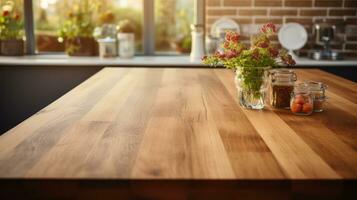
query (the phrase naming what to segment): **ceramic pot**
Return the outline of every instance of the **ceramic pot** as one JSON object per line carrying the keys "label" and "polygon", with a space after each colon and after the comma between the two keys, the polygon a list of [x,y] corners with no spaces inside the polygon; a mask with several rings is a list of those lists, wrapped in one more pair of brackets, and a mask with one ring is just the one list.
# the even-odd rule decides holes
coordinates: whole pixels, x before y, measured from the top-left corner
{"label": "ceramic pot", "polygon": [[119,41],[118,48],[118,52],[120,57],[125,58],[130,58],[134,57],[135,53],[135,37],[134,33],[118,33],[118,43]]}
{"label": "ceramic pot", "polygon": [[66,42],[66,51],[68,55],[73,56],[95,56],[97,51],[97,46],[96,42],[94,38],[86,37],[77,37],[73,39],[67,39]]}
{"label": "ceramic pot", "polygon": [[25,41],[16,39],[12,39],[10,40],[2,40],[0,44],[1,54],[1,55],[6,56],[20,56],[24,55],[24,42]]}

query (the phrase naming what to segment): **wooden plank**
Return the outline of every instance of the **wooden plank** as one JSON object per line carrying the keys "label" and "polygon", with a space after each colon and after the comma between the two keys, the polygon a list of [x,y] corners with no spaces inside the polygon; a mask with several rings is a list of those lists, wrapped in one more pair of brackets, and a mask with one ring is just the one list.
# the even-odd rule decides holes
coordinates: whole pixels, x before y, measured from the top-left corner
{"label": "wooden plank", "polygon": [[357,103],[354,103],[340,96],[335,93],[328,91],[326,91],[327,101],[326,99],[327,104],[331,104],[333,106],[337,107],[346,113],[353,115],[355,117],[357,117]]}
{"label": "wooden plank", "polygon": [[129,95],[116,114],[114,121],[90,152],[87,157],[80,172],[78,173],[78,177],[107,178],[123,178],[127,179],[131,177],[130,175],[146,128],[152,112],[152,108],[161,82],[163,69],[141,69],[142,73],[135,73],[133,79],[134,87],[130,89]]}
{"label": "wooden plank", "polygon": [[[334,179],[340,178],[341,177],[297,135],[280,117],[270,110],[257,111],[245,109],[243,111],[274,155],[278,162],[285,172],[290,178],[307,179],[319,178]],[[225,80],[224,84],[234,98],[236,91],[236,89],[233,83],[233,73],[222,70],[216,70],[216,74],[221,80]]]}
{"label": "wooden plank", "polygon": [[70,179],[161,180],[267,180],[298,180],[303,179],[336,180],[356,178],[356,152],[357,140],[355,133],[357,128],[355,92],[356,84],[340,79],[318,70],[298,70],[300,79],[327,80],[332,84],[327,93],[329,98],[325,112],[305,117],[294,116],[289,111],[266,109],[262,111],[247,110],[238,105],[232,71],[222,69],[182,68],[106,68],[101,71],[50,105],[0,137],[0,178],[43,178]]}
{"label": "wooden plank", "polygon": [[324,124],[320,122],[319,117],[324,113],[320,113],[313,117],[311,116],[296,116],[291,114],[290,111],[282,110],[275,110],[274,112],[278,114],[280,118],[284,120],[311,148],[329,164],[337,173],[343,177],[350,178],[357,178],[357,168],[354,166],[357,166],[357,155],[356,150],[349,145],[343,142],[336,133],[327,128]]}
{"label": "wooden plank", "polygon": [[357,104],[357,84],[342,78],[320,70],[312,69],[308,69],[306,70],[296,70],[296,72],[298,76],[298,80],[301,81],[319,81],[324,83],[328,85],[328,91],[330,91],[334,93],[342,98],[344,98],[351,102],[355,104]]}
{"label": "wooden plank", "polygon": [[[82,173],[82,169],[87,156],[89,155],[95,145],[99,141],[106,130],[110,127],[116,116],[119,108],[123,105],[134,88],[137,78],[145,76],[141,70],[132,70],[133,73],[127,74],[119,79],[109,91],[104,96],[82,119],[67,132],[63,136],[45,156],[40,160],[36,164],[27,174],[27,176],[32,177],[41,176],[53,178],[72,176],[77,177]],[[124,69],[115,69],[116,73],[124,72]]]}
{"label": "wooden plank", "polygon": [[79,122],[74,125],[49,151],[37,162],[35,166],[30,169],[26,174],[26,176],[34,178],[46,177],[47,178],[73,178],[78,176],[82,169],[83,163],[91,150],[98,141],[109,127],[110,123],[106,122],[98,122],[95,121],[91,122]]}
{"label": "wooden plank", "polygon": [[[108,77],[106,76],[110,75],[110,70],[104,69],[98,73],[91,77],[83,83],[73,89],[63,96],[28,119],[18,125],[1,136],[0,145],[0,155],[15,147],[15,146],[28,137],[34,132],[42,126],[56,119],[60,115],[64,115],[69,109],[61,109],[57,108],[61,105],[64,106],[72,106],[78,104],[77,100],[81,98],[85,98],[87,94],[97,88],[90,88],[97,84],[99,88],[102,82],[107,82]],[[77,98],[73,98],[73,94],[77,96]],[[56,113],[56,115],[53,114]]]}
{"label": "wooden plank", "polygon": [[[34,166],[39,159],[41,159],[44,154],[54,146],[63,135],[65,133],[82,118],[85,113],[96,104],[109,89],[114,86],[115,82],[128,72],[127,68],[121,73],[112,73],[112,70],[108,69],[104,69],[99,75],[89,80],[82,86],[72,92],[70,92],[58,101],[55,102],[26,121],[24,126],[20,125],[19,131],[11,130],[10,133],[5,133],[5,139],[0,142],[1,151],[0,154],[0,175],[5,177],[12,176],[20,176],[25,175],[30,168]],[[12,131],[16,134],[11,134]],[[45,115],[46,117],[40,116]]]}
{"label": "wooden plank", "polygon": [[[357,94],[357,92],[354,92],[357,87],[357,84],[350,81],[339,80],[342,78],[334,79],[335,75],[330,75],[329,73],[318,70],[314,70],[304,71],[302,70],[297,72],[301,74],[300,79],[301,81],[308,80],[314,80],[321,81],[320,78],[325,76],[329,77],[328,81],[333,82],[328,88],[326,93],[327,99],[325,105],[325,111],[322,113],[316,113],[309,118],[316,118],[317,123],[323,123],[325,127],[333,131],[337,136],[339,138],[354,149],[357,150],[357,142],[354,133],[357,129],[357,101],[354,101],[353,96]],[[333,84],[335,83],[341,83],[339,84]],[[352,97],[353,101],[350,101]]]}
{"label": "wooden plank", "polygon": [[237,178],[253,178],[258,179],[262,178],[279,179],[286,177],[284,173],[280,168],[274,156],[242,111],[225,87],[224,80],[219,81],[215,73],[211,70],[200,70],[199,75],[203,89],[204,96],[207,102],[207,107],[216,124],[231,162]]}
{"label": "wooden plank", "polygon": [[207,114],[206,106],[202,96],[199,82],[195,73],[183,73],[175,69],[167,69],[164,76],[162,86],[159,91],[153,110],[153,118],[151,119],[144,137],[132,174],[133,178],[182,178],[186,179],[191,178],[234,178],[234,173],[227,157],[222,143],[211,118]]}
{"label": "wooden plank", "polygon": [[[96,121],[115,122],[116,116],[131,94],[134,93],[139,80],[143,80],[146,75],[145,71],[138,69],[131,69],[131,73],[127,74],[119,80],[111,90],[85,115],[82,121]],[[123,70],[116,70],[116,73],[123,73]]]}

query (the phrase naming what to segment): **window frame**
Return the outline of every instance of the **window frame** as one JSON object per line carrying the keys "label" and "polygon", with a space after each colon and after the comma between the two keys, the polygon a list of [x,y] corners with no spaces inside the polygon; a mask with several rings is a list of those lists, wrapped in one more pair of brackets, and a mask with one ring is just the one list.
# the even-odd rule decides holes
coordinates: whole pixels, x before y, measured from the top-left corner
{"label": "window frame", "polygon": [[[143,0],[143,33],[142,37],[143,41],[143,55],[148,56],[156,55],[155,52],[155,15],[154,17],[155,0]],[[34,31],[34,19],[33,4],[33,0],[23,0],[24,14],[24,20],[25,24],[24,24],[26,40],[26,54],[30,55],[43,54],[36,51],[36,41]],[[198,22],[204,22],[205,10],[205,0],[193,0],[196,17]],[[44,53],[45,54],[49,53]]]}
{"label": "window frame", "polygon": [[33,1],[31,0],[23,0],[23,4],[24,20],[24,24],[26,40],[26,54],[31,55],[32,55],[36,54],[35,49],[36,51],[36,44],[34,32],[34,28],[33,11]]}

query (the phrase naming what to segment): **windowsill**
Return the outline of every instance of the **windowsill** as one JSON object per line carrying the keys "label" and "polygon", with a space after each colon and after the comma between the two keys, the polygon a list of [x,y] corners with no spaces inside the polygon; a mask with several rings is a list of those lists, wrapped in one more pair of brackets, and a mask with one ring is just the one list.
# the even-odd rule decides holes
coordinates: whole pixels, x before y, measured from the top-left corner
{"label": "windowsill", "polygon": [[189,56],[136,56],[130,59],[126,59],[117,57],[113,58],[87,57],[73,57],[65,55],[27,55],[29,56],[14,57],[10,57],[0,56],[0,65],[14,65],[29,66],[27,65],[36,66],[46,66],[50,65],[61,66],[203,66],[200,60],[194,61],[196,62],[191,62]]}
{"label": "windowsill", "polygon": [[[179,66],[185,66],[189,67],[194,66],[204,66],[200,60],[195,61],[191,63],[189,56],[186,55],[182,56],[136,56],[131,59],[125,59],[117,57],[115,58],[84,57],[72,57],[65,55],[31,55],[27,56],[15,57],[10,57],[0,56],[0,66],[9,66],[13,65],[22,66],[86,66],[156,66],[160,67]],[[306,58],[299,58],[296,60],[297,66],[318,67],[348,66],[352,66],[357,67],[357,58],[347,59],[339,61],[317,61]]]}

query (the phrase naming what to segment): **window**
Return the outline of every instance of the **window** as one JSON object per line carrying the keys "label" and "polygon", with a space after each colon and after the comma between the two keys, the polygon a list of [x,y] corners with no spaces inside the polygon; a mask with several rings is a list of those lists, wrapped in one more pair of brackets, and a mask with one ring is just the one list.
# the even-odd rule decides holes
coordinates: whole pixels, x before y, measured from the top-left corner
{"label": "window", "polygon": [[23,9],[23,0],[5,1],[0,0],[0,5],[1,10],[0,27],[0,35],[2,40],[13,39],[17,38],[16,39],[24,37],[24,33],[23,22],[24,18]]}
{"label": "window", "polygon": [[191,47],[191,43],[190,24],[192,23],[193,15],[193,0],[155,0],[155,37],[156,39],[155,44],[155,48],[158,53],[162,52],[175,53],[188,53]]}
{"label": "window", "polygon": [[106,23],[109,17],[114,19],[110,19],[115,25],[119,20],[127,19],[131,21],[134,27],[137,49],[138,53],[142,51],[142,0],[67,0],[34,0],[35,30],[37,49],[38,52],[63,52],[65,47],[65,42],[60,42],[58,39],[58,34],[61,26],[75,10],[83,8],[88,2],[90,12],[92,13],[91,23],[93,23],[93,27],[100,26]]}
{"label": "window", "polygon": [[[113,24],[118,24],[119,20],[129,19],[135,27],[135,36],[137,48],[137,52],[145,52],[145,54],[160,53],[166,53],[173,54],[190,52],[191,42],[190,25],[193,21],[193,8],[194,1],[190,0],[26,0],[26,15],[34,18],[34,24],[30,25],[31,19],[26,25],[26,29],[29,34],[34,31],[34,35],[28,34],[28,47],[32,52],[36,47],[36,52],[42,53],[47,52],[51,53],[64,51],[66,41],[58,38],[59,32],[73,11],[74,10],[83,8],[86,3],[92,7],[90,18],[91,28],[100,26],[104,24],[103,19],[109,16],[114,18]],[[204,0],[197,0],[200,4],[204,4]],[[27,6],[32,4],[34,10],[31,10],[31,6]],[[35,45],[32,44],[36,41]]]}

